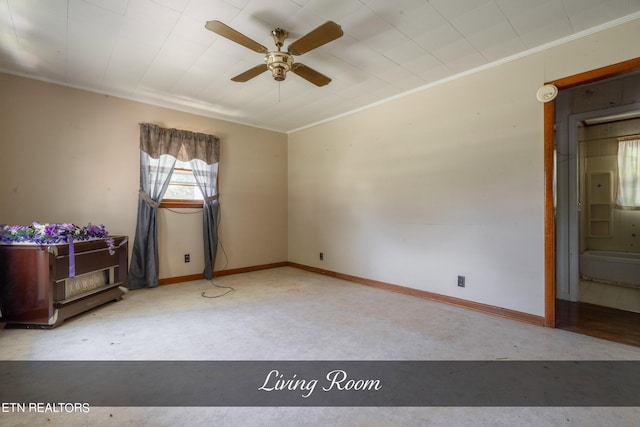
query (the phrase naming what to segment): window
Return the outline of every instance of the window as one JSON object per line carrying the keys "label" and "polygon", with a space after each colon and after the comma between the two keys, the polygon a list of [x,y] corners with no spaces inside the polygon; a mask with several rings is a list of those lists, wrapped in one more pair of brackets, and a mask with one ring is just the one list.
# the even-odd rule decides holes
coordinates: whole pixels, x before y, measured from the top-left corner
{"label": "window", "polygon": [[634,139],[630,140],[620,140],[618,144],[618,187],[616,205],[624,209],[640,209],[640,139]]}
{"label": "window", "polygon": [[177,160],[175,166],[169,185],[159,207],[167,208],[186,207],[202,207],[203,201],[203,196],[196,182],[190,163]]}

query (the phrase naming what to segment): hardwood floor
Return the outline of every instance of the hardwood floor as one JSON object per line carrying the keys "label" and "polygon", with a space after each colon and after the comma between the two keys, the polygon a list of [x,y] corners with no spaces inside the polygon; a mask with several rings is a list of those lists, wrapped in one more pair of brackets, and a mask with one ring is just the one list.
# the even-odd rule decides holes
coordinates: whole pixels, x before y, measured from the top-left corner
{"label": "hardwood floor", "polygon": [[572,302],[556,299],[556,327],[558,328],[617,342],[640,347],[640,313],[620,310],[587,303]]}

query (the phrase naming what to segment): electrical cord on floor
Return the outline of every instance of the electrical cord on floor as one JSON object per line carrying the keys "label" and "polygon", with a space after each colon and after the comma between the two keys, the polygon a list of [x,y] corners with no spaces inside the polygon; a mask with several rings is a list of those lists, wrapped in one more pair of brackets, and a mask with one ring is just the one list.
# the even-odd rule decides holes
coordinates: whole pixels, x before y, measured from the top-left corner
{"label": "electrical cord on floor", "polygon": [[[211,278],[210,283],[213,287],[221,289],[227,289],[227,290],[224,294],[212,296],[206,295],[206,291],[202,291],[201,296],[205,298],[219,298],[224,296],[236,290],[232,287],[228,286],[224,286],[216,284],[213,279],[212,280]],[[228,259],[225,252],[223,247],[221,243],[220,245],[221,247],[225,256],[226,261],[225,262],[225,268],[223,269],[226,269],[226,264],[228,263]]]}
{"label": "electrical cord on floor", "polygon": [[[201,292],[201,296],[205,298],[219,298],[224,296],[236,290],[232,287],[217,285],[213,280],[210,280],[210,284],[215,287],[221,289],[228,289],[224,294],[212,296],[206,295],[206,291]],[[202,213],[203,209],[198,209],[194,211],[187,212],[174,210],[175,209],[165,208],[166,210],[176,214],[185,215],[199,214]],[[225,264],[222,270],[226,269],[228,265],[228,257],[224,248],[221,241],[219,240],[219,245],[224,255],[225,259]],[[219,228],[220,223],[222,218],[222,210],[219,205],[218,218],[218,223],[215,228]]]}
{"label": "electrical cord on floor", "polygon": [[[210,299],[223,297],[230,293],[236,290],[232,287],[219,285],[215,283],[212,278],[209,283],[214,287],[221,289],[227,289],[227,291],[220,295],[216,295],[212,296],[206,295],[206,291],[202,291],[201,296],[205,298],[210,298]],[[228,257],[223,245],[219,239],[218,243],[221,249],[225,259],[225,263],[222,271],[226,269],[228,265]],[[220,208],[219,215],[217,227],[219,227],[221,220],[222,216],[222,212]]]}
{"label": "electrical cord on floor", "polygon": [[209,283],[213,286],[220,289],[226,289],[228,290],[224,293],[220,295],[210,296],[211,295],[206,295],[206,291],[203,291],[201,294],[202,297],[211,299],[215,298],[219,298],[224,296],[230,293],[235,291],[236,290],[232,287],[217,285],[212,279]]}

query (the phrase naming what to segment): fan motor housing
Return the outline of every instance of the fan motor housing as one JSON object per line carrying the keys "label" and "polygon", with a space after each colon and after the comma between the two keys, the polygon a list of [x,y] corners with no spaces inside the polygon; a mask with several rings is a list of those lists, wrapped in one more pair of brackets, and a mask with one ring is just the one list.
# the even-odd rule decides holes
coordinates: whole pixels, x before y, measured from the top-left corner
{"label": "fan motor housing", "polygon": [[267,54],[265,58],[268,68],[272,73],[275,80],[280,81],[285,80],[287,71],[290,71],[294,61],[292,55],[286,52],[274,51]]}

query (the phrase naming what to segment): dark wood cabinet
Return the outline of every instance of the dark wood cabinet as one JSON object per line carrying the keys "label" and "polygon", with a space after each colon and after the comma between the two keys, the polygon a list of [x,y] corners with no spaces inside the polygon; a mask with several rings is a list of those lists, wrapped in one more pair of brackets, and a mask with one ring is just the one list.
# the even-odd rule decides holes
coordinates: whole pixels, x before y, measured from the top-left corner
{"label": "dark wood cabinet", "polygon": [[60,325],[64,320],[108,302],[120,300],[128,283],[128,239],[124,236],[114,236],[115,253],[111,254],[104,239],[75,242],[73,247],[75,274],[70,274],[69,244],[45,245],[0,245],[0,320],[9,326],[52,328]]}

